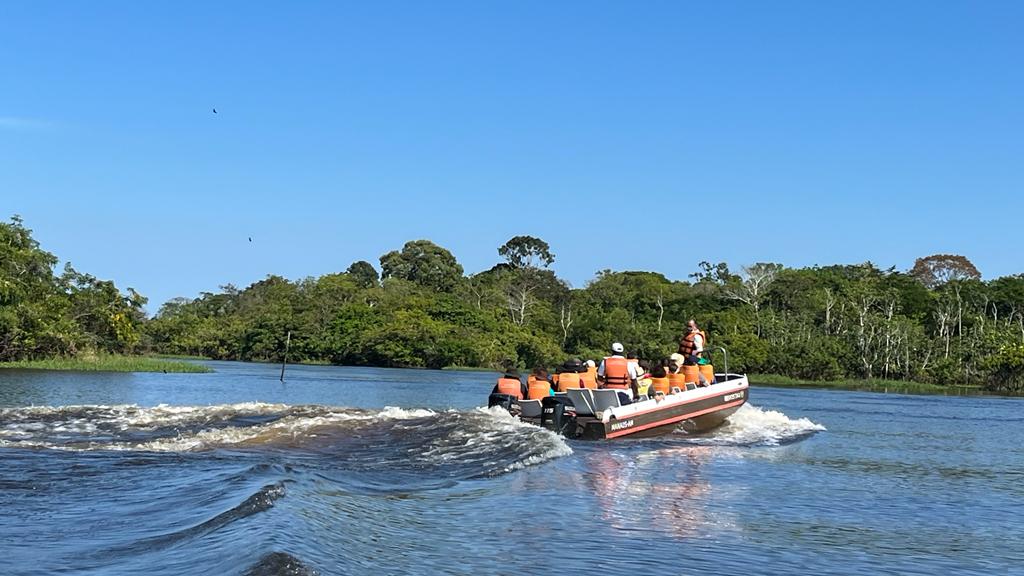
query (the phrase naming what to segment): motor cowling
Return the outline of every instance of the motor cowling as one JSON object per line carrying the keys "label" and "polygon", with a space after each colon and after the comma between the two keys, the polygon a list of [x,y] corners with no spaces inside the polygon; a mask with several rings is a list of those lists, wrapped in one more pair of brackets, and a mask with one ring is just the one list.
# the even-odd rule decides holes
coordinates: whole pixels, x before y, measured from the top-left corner
{"label": "motor cowling", "polygon": [[574,406],[569,398],[562,396],[551,396],[546,397],[541,400],[542,405],[541,426],[554,432],[562,435],[571,437],[575,435],[576,430],[575,413]]}
{"label": "motor cowling", "polygon": [[517,405],[517,400],[513,395],[494,393],[488,397],[488,407],[500,406],[506,410],[512,411],[513,405]]}

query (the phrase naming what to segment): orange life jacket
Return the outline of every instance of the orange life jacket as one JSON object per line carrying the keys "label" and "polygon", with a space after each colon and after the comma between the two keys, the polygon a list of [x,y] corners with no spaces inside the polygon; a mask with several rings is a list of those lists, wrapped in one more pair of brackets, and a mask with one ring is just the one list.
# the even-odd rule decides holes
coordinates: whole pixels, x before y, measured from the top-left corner
{"label": "orange life jacket", "polygon": [[683,373],[670,373],[668,377],[670,388],[674,387],[678,387],[682,391],[686,390],[685,382],[686,384],[686,379]]}
{"label": "orange life jacket", "polygon": [[655,392],[660,392],[664,394],[668,394],[671,389],[670,378],[666,376],[661,378],[653,377],[651,379],[651,388]]}
{"label": "orange life jacket", "polygon": [[704,376],[708,384],[714,384],[716,381],[715,377],[714,368],[710,363],[705,365],[700,365],[699,368],[700,374]]}
{"label": "orange life jacket", "polygon": [[683,365],[683,372],[686,382],[691,383],[699,384],[699,366],[695,364],[693,365]]}
{"label": "orange life jacket", "polygon": [[705,334],[701,329],[695,332],[688,332],[681,341],[679,347],[679,353],[685,356],[688,356],[695,353],[696,349],[695,340],[695,335],[697,334],[701,335],[703,344],[706,348],[707,342],[707,338]]}
{"label": "orange life jacket", "polygon": [[565,392],[568,388],[580,388],[584,387],[582,375],[578,373],[568,372],[564,372],[557,375],[558,390],[561,392]]}
{"label": "orange life jacket", "polygon": [[581,373],[580,376],[583,381],[583,387],[591,389],[596,389],[597,387],[596,374],[597,376],[597,368],[588,366],[586,373]]}
{"label": "orange life jacket", "polygon": [[497,384],[498,393],[510,395],[518,399],[522,399],[521,380],[513,378],[502,377],[498,379]]}
{"label": "orange life jacket", "polygon": [[546,380],[536,378],[531,375],[528,379],[528,399],[533,400],[539,400],[550,395],[551,391],[550,383]]}
{"label": "orange life jacket", "polygon": [[631,387],[631,381],[629,373],[629,366],[628,362],[625,358],[613,356],[604,358],[604,383],[606,388],[623,389],[627,389]]}

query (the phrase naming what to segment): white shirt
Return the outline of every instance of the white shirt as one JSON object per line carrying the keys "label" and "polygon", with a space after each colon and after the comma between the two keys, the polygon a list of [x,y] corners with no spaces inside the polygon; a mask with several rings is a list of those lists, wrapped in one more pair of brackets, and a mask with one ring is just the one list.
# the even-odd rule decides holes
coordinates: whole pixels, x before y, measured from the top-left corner
{"label": "white shirt", "polygon": [[[636,379],[643,375],[638,364],[628,363],[627,370],[630,378]],[[597,370],[597,376],[605,377],[605,362],[603,358]],[[614,354],[610,357],[624,358],[621,354]]]}
{"label": "white shirt", "polygon": [[703,351],[703,338],[699,332],[694,335],[693,343],[694,345],[694,352],[695,354]]}
{"label": "white shirt", "polygon": [[[627,373],[631,379],[637,379],[642,375],[641,370],[638,364],[627,363]],[[631,386],[624,389],[618,389],[615,391],[627,394],[630,399],[634,399],[632,388]],[[604,377],[605,373],[605,361],[603,358],[597,372],[598,376]],[[614,354],[610,357],[625,358],[620,354]]]}

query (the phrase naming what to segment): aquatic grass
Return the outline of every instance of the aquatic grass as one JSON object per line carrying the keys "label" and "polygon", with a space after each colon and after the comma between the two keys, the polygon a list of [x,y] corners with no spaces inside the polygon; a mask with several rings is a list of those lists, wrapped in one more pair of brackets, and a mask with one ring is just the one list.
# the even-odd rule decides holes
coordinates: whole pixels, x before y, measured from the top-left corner
{"label": "aquatic grass", "polygon": [[206,356],[182,354],[160,353],[155,353],[151,354],[147,354],[146,357],[159,359],[180,360],[212,360],[212,358]]}
{"label": "aquatic grass", "polygon": [[831,381],[798,379],[780,375],[770,374],[752,374],[748,376],[750,384],[774,387],[812,388],[893,393],[917,394],[958,395],[983,394],[984,392],[980,386],[955,385],[940,385],[910,381],[879,379],[852,379]]}
{"label": "aquatic grass", "polygon": [[441,369],[445,371],[470,372],[499,372],[499,370],[491,368],[482,367],[466,366],[446,366]]}
{"label": "aquatic grass", "polygon": [[103,354],[77,357],[60,357],[36,360],[29,360],[0,362],[0,368],[36,369],[41,370],[80,371],[135,372],[198,373],[213,372],[209,367],[197,363],[163,359],[146,356],[136,356]]}

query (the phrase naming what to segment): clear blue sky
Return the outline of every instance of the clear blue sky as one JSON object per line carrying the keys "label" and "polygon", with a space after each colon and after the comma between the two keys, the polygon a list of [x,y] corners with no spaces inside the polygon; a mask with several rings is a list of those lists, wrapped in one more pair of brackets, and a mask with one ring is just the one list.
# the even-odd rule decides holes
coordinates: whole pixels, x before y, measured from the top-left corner
{"label": "clear blue sky", "polygon": [[1021,192],[1024,181],[1024,2],[754,2],[162,2],[29,2],[0,3],[0,218],[20,213],[45,247],[78,268],[149,295],[151,313],[172,296],[192,296],[230,282],[242,287],[271,273],[297,278],[344,270],[354,259],[371,261],[411,239],[428,238],[450,249],[470,273],[498,262],[497,247],[514,234],[536,235],[552,244],[558,274],[580,287],[600,268],[654,270],[684,280],[701,259],[739,265],[771,260],[795,267],[867,261],[907,270],[918,256],[949,252],[967,255],[988,278],[1024,271]]}

